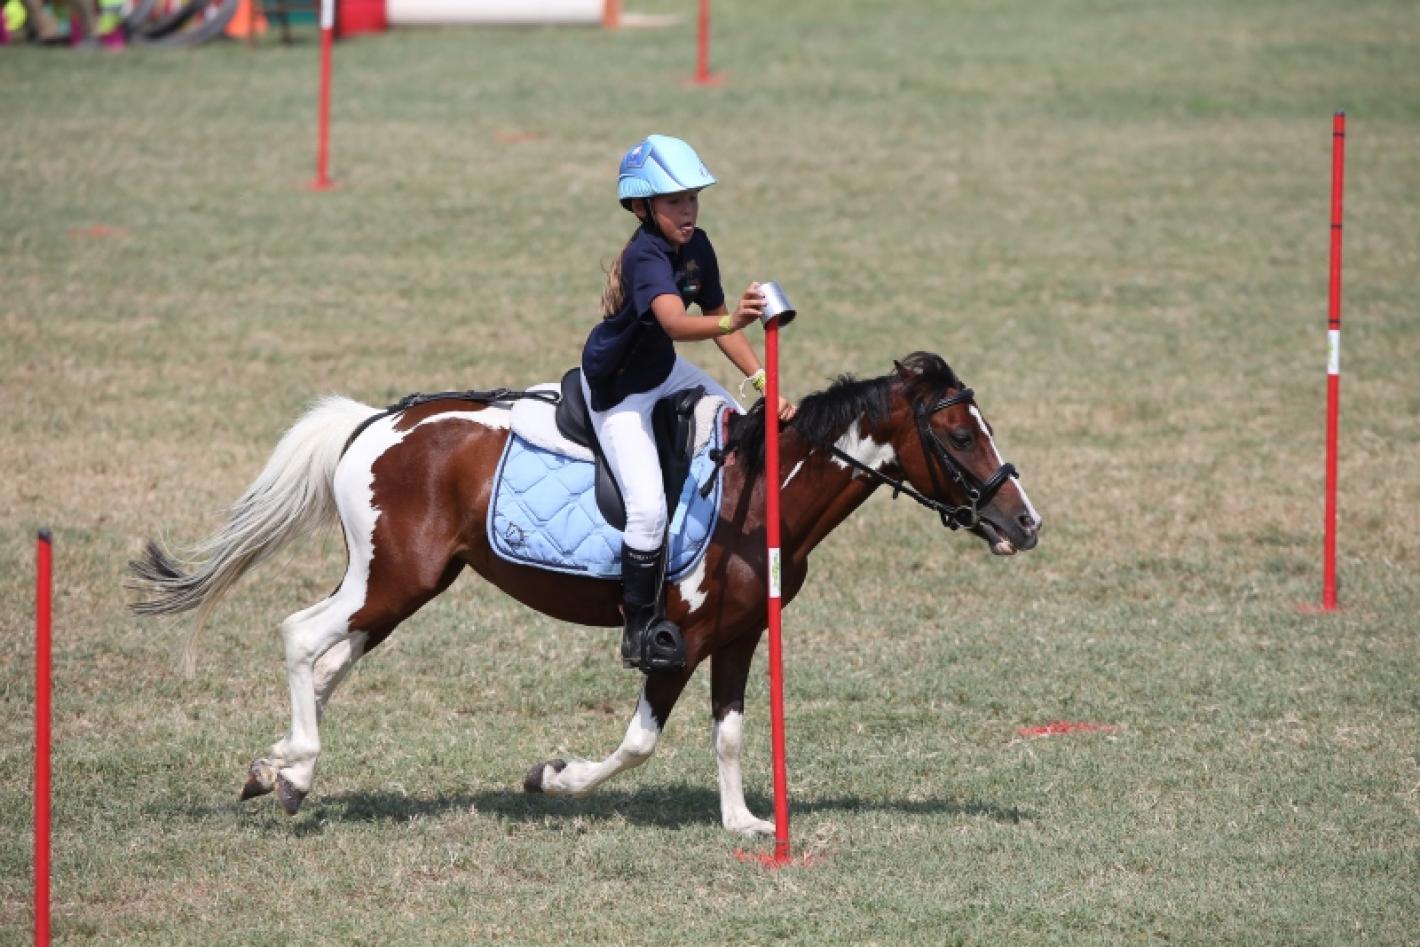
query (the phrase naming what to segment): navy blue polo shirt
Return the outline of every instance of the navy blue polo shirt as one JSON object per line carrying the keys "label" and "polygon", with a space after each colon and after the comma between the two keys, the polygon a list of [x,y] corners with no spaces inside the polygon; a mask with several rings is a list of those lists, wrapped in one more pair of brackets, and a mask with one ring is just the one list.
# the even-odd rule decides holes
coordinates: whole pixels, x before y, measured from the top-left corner
{"label": "navy blue polo shirt", "polygon": [[605,412],[631,394],[652,390],[670,375],[676,358],[673,343],[651,311],[651,301],[662,294],[677,294],[688,308],[693,303],[708,313],[725,303],[715,251],[704,231],[697,228],[688,244],[678,249],[653,229],[640,226],[622,253],[621,267],[622,305],[615,313],[605,317],[591,332],[583,349],[581,363],[591,396],[591,408]]}

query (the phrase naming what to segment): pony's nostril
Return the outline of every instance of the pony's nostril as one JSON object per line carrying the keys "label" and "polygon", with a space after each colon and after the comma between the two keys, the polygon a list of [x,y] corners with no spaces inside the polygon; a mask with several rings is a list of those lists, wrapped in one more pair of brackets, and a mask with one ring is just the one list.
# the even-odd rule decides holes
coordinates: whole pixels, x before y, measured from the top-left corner
{"label": "pony's nostril", "polygon": [[1028,532],[1035,532],[1039,527],[1039,522],[1028,513],[1022,513],[1017,518],[1018,522],[1023,529]]}

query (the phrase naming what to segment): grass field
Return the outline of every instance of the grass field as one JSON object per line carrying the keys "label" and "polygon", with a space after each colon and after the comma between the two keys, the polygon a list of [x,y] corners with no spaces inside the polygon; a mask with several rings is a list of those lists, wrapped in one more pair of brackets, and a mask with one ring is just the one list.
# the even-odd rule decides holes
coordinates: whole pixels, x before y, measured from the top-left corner
{"label": "grass field", "polygon": [[[52,526],[57,540],[55,931],[59,943],[1399,944],[1420,942],[1420,540],[1413,523],[1420,506],[1420,17],[1401,0],[903,0],[720,0],[715,6],[717,88],[692,88],[693,19],[663,31],[513,30],[399,31],[338,46],[331,193],[313,193],[315,43],[100,55],[0,48],[0,516],[0,944],[30,937],[33,531]],[[335,539],[307,542],[242,585],[206,630],[194,678],[178,670],[185,625],[142,623],[126,614],[122,569],[150,534],[187,544],[211,531],[305,403],[330,390],[382,405],[410,391],[534,384],[572,364],[629,221],[612,200],[616,159],[649,130],[688,136],[721,179],[702,204],[730,286],[778,278],[804,315],[785,335],[784,386],[800,397],[841,372],[875,376],[913,348],[942,352],[971,384],[1047,522],[1038,550],[1002,561],[910,504],[877,495],[817,552],[808,588],[785,615],[794,844],[817,863],[772,874],[740,861],[719,823],[704,674],[692,682],[653,762],[580,802],[524,796],[522,774],[548,755],[608,753],[633,709],[639,677],[618,667],[615,631],[562,627],[465,578],[359,666],[326,717],[316,790],[294,820],[269,800],[236,802],[244,767],[289,724],[277,622],[326,594],[344,565]],[[1299,614],[1320,598],[1330,119],[1339,107],[1349,112],[1339,614]],[[745,771],[752,809],[772,809],[763,663],[753,677]],[[1108,724],[1114,731],[1024,739],[1018,729],[1063,719]],[[732,373],[709,346],[684,350],[728,382]],[[693,4],[639,0],[634,10],[692,13]]]}

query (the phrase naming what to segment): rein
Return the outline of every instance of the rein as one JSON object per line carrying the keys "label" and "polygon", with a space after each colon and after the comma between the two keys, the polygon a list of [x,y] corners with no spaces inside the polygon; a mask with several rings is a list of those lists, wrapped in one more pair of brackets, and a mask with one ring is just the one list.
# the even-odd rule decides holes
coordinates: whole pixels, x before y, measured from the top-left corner
{"label": "rein", "polygon": [[945,470],[953,482],[968,499],[967,505],[953,506],[924,495],[901,478],[895,479],[865,464],[831,444],[820,444],[837,458],[881,483],[893,488],[892,499],[904,493],[912,499],[937,513],[943,525],[951,530],[976,528],[980,520],[980,508],[989,504],[1007,480],[1019,476],[1013,464],[1005,463],[984,483],[957,461],[927,423],[932,415],[951,406],[974,401],[974,391],[970,388],[963,388],[945,397],[928,408],[915,398],[912,403],[916,428],[923,447],[934,489],[939,489],[938,468]]}

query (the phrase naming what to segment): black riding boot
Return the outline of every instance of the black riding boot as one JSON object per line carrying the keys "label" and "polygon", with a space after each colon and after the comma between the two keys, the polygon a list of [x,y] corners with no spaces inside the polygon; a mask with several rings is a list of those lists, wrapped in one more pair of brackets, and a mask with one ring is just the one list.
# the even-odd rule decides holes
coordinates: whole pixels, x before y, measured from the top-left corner
{"label": "black riding boot", "polygon": [[679,627],[664,618],[662,597],[665,545],[655,552],[641,552],[623,544],[622,551],[623,594],[625,624],[621,652],[624,667],[634,667],[647,673],[682,669],[686,663],[685,645]]}

